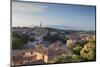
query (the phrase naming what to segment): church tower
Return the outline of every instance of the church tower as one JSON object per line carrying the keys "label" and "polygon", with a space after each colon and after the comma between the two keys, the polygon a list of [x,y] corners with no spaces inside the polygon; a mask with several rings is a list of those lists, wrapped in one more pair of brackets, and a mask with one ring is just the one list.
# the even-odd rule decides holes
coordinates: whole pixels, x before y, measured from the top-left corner
{"label": "church tower", "polygon": [[40,29],[42,27],[42,23],[40,21]]}

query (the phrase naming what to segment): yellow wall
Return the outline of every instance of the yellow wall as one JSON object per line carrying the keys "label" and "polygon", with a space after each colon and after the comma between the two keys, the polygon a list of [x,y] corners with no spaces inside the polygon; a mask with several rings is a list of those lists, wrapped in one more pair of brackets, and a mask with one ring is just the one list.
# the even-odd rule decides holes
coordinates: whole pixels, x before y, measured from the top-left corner
{"label": "yellow wall", "polygon": [[44,55],[44,62],[47,63],[48,61],[48,56],[46,55]]}
{"label": "yellow wall", "polygon": [[43,59],[43,55],[40,53],[36,52],[36,60],[38,60]]}
{"label": "yellow wall", "polygon": [[38,60],[43,59],[46,64],[48,61],[48,55],[43,54],[36,52],[36,60]]}

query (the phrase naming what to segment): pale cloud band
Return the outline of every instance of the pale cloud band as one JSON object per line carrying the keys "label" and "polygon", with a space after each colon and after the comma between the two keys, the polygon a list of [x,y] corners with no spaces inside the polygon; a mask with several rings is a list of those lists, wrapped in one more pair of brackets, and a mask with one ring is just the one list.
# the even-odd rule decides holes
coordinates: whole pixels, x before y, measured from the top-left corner
{"label": "pale cloud band", "polygon": [[47,7],[48,6],[35,5],[31,4],[33,3],[28,3],[24,2],[26,3],[20,2],[12,2],[12,7],[13,5],[12,10],[14,12],[24,12],[22,13],[26,12],[24,13],[29,13],[32,12],[30,13],[39,12],[45,12]]}

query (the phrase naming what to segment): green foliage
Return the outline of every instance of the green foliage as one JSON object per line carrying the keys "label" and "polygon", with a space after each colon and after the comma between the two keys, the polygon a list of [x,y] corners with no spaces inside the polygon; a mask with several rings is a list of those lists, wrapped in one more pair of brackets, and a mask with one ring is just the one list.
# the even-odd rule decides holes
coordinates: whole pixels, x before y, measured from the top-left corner
{"label": "green foliage", "polygon": [[49,60],[48,63],[64,63],[67,62],[65,63],[70,62],[80,62],[85,61],[84,58],[79,55],[74,55],[76,54],[72,55],[71,55],[64,54],[60,55],[56,57],[54,57],[54,58]]}
{"label": "green foliage", "polygon": [[64,42],[62,43],[66,43],[66,37],[65,36],[61,36],[57,34],[53,35],[49,35],[51,34],[49,33],[45,36],[44,36],[43,40],[45,41],[54,42],[58,40]]}
{"label": "green foliage", "polygon": [[82,47],[78,44],[77,46],[73,48],[73,52],[78,55],[80,55],[80,50],[84,47]]}
{"label": "green foliage", "polygon": [[13,32],[12,35],[12,49],[21,49],[25,46],[23,45],[26,44],[29,39],[29,36],[28,35],[16,32]]}
{"label": "green foliage", "polygon": [[85,60],[79,55],[72,55],[72,62],[80,62]]}
{"label": "green foliage", "polygon": [[71,62],[71,58],[72,60],[71,56],[68,56],[63,54],[63,55],[57,57],[56,61],[54,62],[58,63],[69,62]]}
{"label": "green foliage", "polygon": [[75,43],[79,45],[79,46],[84,47],[85,44],[89,42],[87,41],[83,41]]}
{"label": "green foliage", "polygon": [[68,54],[63,54],[61,55],[60,55],[56,57],[55,57],[48,61],[50,62],[47,63],[58,63],[71,62],[72,61],[72,57],[67,55]]}
{"label": "green foliage", "polygon": [[95,53],[93,49],[89,48],[88,49],[84,48],[80,51],[81,56],[86,59],[89,60],[94,60],[95,58]]}
{"label": "green foliage", "polygon": [[22,49],[24,47],[24,43],[18,38],[17,37],[13,37],[12,40],[12,49]]}
{"label": "green foliage", "polygon": [[16,37],[20,39],[25,45],[29,39],[29,36],[28,35],[19,33],[13,32],[12,35],[12,37]]}
{"label": "green foliage", "polygon": [[33,37],[28,39],[30,40],[28,41],[34,41],[36,39]]}
{"label": "green foliage", "polygon": [[91,42],[87,43],[85,46],[87,47],[85,48],[90,48],[95,50],[96,48],[96,47],[95,43]]}

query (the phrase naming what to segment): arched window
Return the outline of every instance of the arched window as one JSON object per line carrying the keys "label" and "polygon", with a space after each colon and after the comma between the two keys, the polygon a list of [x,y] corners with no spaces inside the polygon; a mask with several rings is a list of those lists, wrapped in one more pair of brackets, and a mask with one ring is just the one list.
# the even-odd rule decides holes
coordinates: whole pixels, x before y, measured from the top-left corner
{"label": "arched window", "polygon": [[33,54],[32,50],[31,53],[32,54]]}
{"label": "arched window", "polygon": [[23,52],[22,55],[25,55],[25,52]]}

